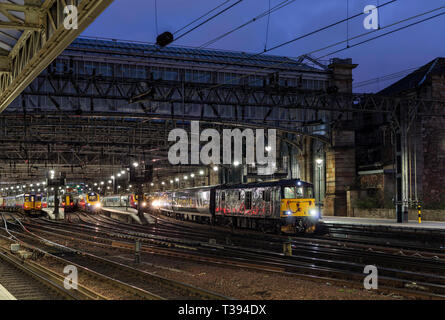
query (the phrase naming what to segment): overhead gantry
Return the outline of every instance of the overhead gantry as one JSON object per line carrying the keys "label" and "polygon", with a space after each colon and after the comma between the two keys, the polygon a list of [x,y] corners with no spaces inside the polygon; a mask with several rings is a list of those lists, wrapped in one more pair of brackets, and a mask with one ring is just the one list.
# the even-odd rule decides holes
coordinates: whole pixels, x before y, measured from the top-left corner
{"label": "overhead gantry", "polygon": [[[111,4],[114,0],[0,0],[0,114],[63,50]],[[66,29],[65,21],[66,17],[65,8],[70,5],[77,7],[77,28]]]}

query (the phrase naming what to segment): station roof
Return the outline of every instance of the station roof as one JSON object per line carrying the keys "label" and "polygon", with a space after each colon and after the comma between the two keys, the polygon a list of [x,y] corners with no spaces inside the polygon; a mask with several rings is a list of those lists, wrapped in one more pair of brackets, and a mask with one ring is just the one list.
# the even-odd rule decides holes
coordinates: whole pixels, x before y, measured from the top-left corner
{"label": "station roof", "polygon": [[381,91],[380,94],[387,95],[392,95],[401,93],[410,90],[417,88],[423,85],[426,80],[430,75],[437,74],[445,74],[445,57],[439,57],[425,65],[419,68],[400,80],[386,88]]}
{"label": "station roof", "polygon": [[295,71],[321,71],[307,64],[299,61],[295,58],[272,55],[261,55],[243,52],[230,51],[213,49],[200,49],[189,47],[174,46],[162,48],[154,44],[139,42],[132,42],[113,40],[107,40],[87,38],[77,38],[69,47],[67,51],[74,50],[99,51],[111,55],[122,57],[126,54],[129,56],[141,55],[139,56],[154,56],[162,58],[172,58],[180,60],[191,60],[211,63],[224,64],[234,64],[255,67],[272,67],[283,68]]}

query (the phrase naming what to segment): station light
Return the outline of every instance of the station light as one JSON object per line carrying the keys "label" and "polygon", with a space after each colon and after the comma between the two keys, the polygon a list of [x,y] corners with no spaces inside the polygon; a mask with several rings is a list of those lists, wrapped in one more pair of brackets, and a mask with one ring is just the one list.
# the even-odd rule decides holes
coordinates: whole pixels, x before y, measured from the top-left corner
{"label": "station light", "polygon": [[234,167],[238,167],[240,164],[240,162],[238,161],[236,161],[233,163]]}
{"label": "station light", "polygon": [[103,181],[99,184],[104,185],[104,182]]}
{"label": "station light", "polygon": [[30,187],[33,187],[33,184],[31,184]]}
{"label": "station light", "polygon": [[153,187],[154,185],[154,183],[149,184]]}
{"label": "station light", "polygon": [[270,152],[272,149],[272,147],[270,146],[268,146],[264,149],[268,152]]}
{"label": "station light", "polygon": [[184,176],[184,179],[187,180],[188,178],[188,176]]}
{"label": "station light", "polygon": [[119,173],[116,175],[119,177],[121,177],[121,174]]}
{"label": "station light", "polygon": [[139,165],[137,162],[134,162],[133,165],[136,169]]}
{"label": "station light", "polygon": [[112,177],[111,175],[111,179],[114,180],[115,178],[114,174]]}
{"label": "station light", "polygon": [[120,186],[116,187],[119,189],[122,187]]}
{"label": "station light", "polygon": [[170,180],[170,184],[173,184],[175,182],[172,180]]}
{"label": "station light", "polygon": [[111,184],[112,182],[112,180],[109,180],[108,183]]}
{"label": "station light", "polygon": [[122,170],[121,173],[123,175],[127,172],[124,170]]}
{"label": "station light", "polygon": [[160,183],[163,185],[165,185],[165,182]]}
{"label": "station light", "polygon": [[199,173],[200,175],[204,175],[204,171],[202,169]]}
{"label": "station light", "polygon": [[216,173],[219,169],[218,166],[214,166],[213,169]]}
{"label": "station light", "polygon": [[194,178],[195,176],[196,175],[192,173],[190,176],[192,177],[190,178]]}
{"label": "station light", "polygon": [[94,186],[97,186],[99,184],[95,183],[94,182]]}
{"label": "station light", "polygon": [[178,182],[181,180],[178,178],[176,178],[175,181]]}
{"label": "station light", "polygon": [[323,159],[319,158],[315,160],[317,161],[316,162],[318,166],[321,166],[323,163]]}

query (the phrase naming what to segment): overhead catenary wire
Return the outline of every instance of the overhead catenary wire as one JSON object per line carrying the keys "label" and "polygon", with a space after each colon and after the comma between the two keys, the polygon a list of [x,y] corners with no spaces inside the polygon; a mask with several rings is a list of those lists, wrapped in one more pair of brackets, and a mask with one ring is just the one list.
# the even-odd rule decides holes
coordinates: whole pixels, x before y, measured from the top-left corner
{"label": "overhead catenary wire", "polygon": [[[425,72],[427,72],[423,69],[418,67],[412,67],[414,68],[410,68],[402,70],[389,74],[358,82],[354,84],[353,83],[354,88],[359,88],[367,86],[372,85],[379,82],[384,82],[399,78],[400,78],[409,74],[410,75],[414,75],[418,73]],[[445,66],[445,62],[441,62],[443,63],[437,63],[434,67],[441,68]]]}
{"label": "overhead catenary wire", "polygon": [[[347,19],[343,19],[339,21],[313,31],[306,34],[285,42],[281,44],[258,53],[246,56],[246,59],[251,59],[255,57],[259,56],[276,49],[283,46],[294,42],[310,36],[344,22]],[[263,71],[279,67],[286,63],[292,62],[295,63],[295,60],[290,59],[284,56],[285,61],[263,68],[259,71]],[[230,81],[232,84],[236,80],[240,80],[252,75],[256,75],[258,72],[257,70],[256,72],[241,76]],[[398,0],[391,0],[381,5],[377,8],[383,7]],[[353,19],[364,14],[365,13],[361,12],[353,16],[346,18],[349,19]],[[227,69],[230,66],[225,66],[214,70],[217,72]],[[208,89],[216,88],[225,85],[223,84],[218,84]],[[304,54],[299,56],[301,57],[305,55]],[[307,53],[306,55],[311,54]]]}
{"label": "overhead catenary wire", "polygon": [[[231,34],[243,28],[252,23],[256,22],[265,17],[268,16],[273,13],[287,6],[296,1],[297,0],[285,0],[274,6],[263,12],[257,16],[244,23],[217,37],[209,41],[198,47],[200,49],[205,48],[217,42]],[[269,26],[269,21],[268,24]]]}
{"label": "overhead catenary wire", "polygon": [[[343,19],[324,27],[318,29],[293,39],[285,42],[274,47],[270,48],[263,52],[259,52],[259,53],[247,56],[246,59],[250,59],[261,55],[267,52],[269,52],[285,45],[289,44],[330,28],[346,21],[346,19]],[[287,58],[286,57],[285,61],[266,67],[260,69],[252,73],[246,74],[239,77],[233,79],[228,82],[232,83],[244,79],[251,76],[257,75],[260,71],[264,71],[272,69],[277,68],[287,63],[292,62],[296,61],[291,59]],[[347,19],[353,19],[364,14],[364,11],[354,15],[348,18]],[[228,84],[218,84],[207,89],[205,90],[213,89],[227,85]],[[398,0],[391,0],[379,6],[381,7],[385,6]],[[314,53],[312,52],[317,52],[321,50],[320,49],[301,55],[300,57]],[[214,71],[218,72],[225,69],[230,66],[225,66]],[[343,41],[339,43],[343,43]]]}
{"label": "overhead catenary wire", "polygon": [[[445,14],[445,12],[442,12],[433,16],[423,19],[396,29],[360,42],[354,44],[349,46],[329,53],[319,57],[316,59],[320,59],[332,55],[357,46],[385,36],[405,29],[419,24],[430,20],[436,18]],[[436,11],[441,10],[445,8],[444,6],[422,13],[418,15],[407,18],[379,29],[356,36],[348,40],[351,40],[379,31],[383,30],[401,23],[417,18],[421,16],[429,14]],[[314,53],[340,44],[345,42],[347,40],[336,43],[337,44],[329,46],[312,52]]]}
{"label": "overhead catenary wire", "polygon": [[220,11],[214,15],[204,21],[191,29],[183,33],[177,37],[175,38],[173,42],[178,40],[189,34],[195,30],[219,16],[237,5],[244,1],[245,0],[238,0],[238,1],[234,3],[226,8]]}
{"label": "overhead catenary wire", "polygon": [[223,6],[233,0],[226,0],[221,4],[217,6],[212,9],[194,20],[183,27],[173,32],[173,35],[175,35],[192,25],[198,21],[202,19],[210,14]]}
{"label": "overhead catenary wire", "polygon": [[[252,76],[256,75],[260,72],[277,68],[287,63],[291,62],[295,62],[295,60],[287,58],[286,60],[276,64],[269,66],[261,68],[255,71],[230,80],[229,79],[229,83],[218,84],[201,90],[201,94],[205,90],[210,90],[229,85],[235,82],[246,78]],[[379,30],[374,30],[354,37],[348,40],[356,39],[379,31],[401,23],[405,22],[430,13],[443,9],[445,6],[443,6],[438,8],[398,21],[387,26],[383,27]],[[291,40],[274,47],[267,50],[270,51],[283,46],[287,44],[292,43],[302,38],[316,33],[322,30],[325,30],[329,27],[323,27],[307,34]],[[327,49],[338,45],[347,42],[344,40],[322,48],[307,53],[300,56],[301,57]],[[410,26],[415,25],[439,16],[445,13],[440,14],[423,20],[410,25]],[[261,55],[265,52],[261,52],[247,57],[245,58],[250,58]],[[393,0],[380,5],[380,7],[387,5],[396,1],[397,0]],[[230,66],[225,66],[216,70],[217,72],[225,69]],[[361,13],[348,18],[352,19],[359,16],[365,13]],[[399,30],[409,27],[409,26],[406,26],[390,32],[393,33]],[[371,41],[379,37],[375,37],[366,41]],[[331,26],[336,25],[339,23],[335,23],[328,25]],[[349,48],[343,48],[341,51],[348,49]],[[356,46],[361,44],[361,43],[353,45]],[[342,20],[344,23],[345,19]],[[331,55],[329,54],[324,56]]]}

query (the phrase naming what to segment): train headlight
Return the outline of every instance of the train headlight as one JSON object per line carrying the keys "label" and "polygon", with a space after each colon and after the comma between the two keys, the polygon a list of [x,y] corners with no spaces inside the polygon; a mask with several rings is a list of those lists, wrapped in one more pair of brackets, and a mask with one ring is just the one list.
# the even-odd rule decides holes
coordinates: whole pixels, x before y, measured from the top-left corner
{"label": "train headlight", "polygon": [[142,205],[142,207],[146,207],[147,203],[145,202],[143,202]]}
{"label": "train headlight", "polygon": [[292,211],[288,210],[289,211],[285,211],[285,215],[292,215]]}
{"label": "train headlight", "polygon": [[314,209],[311,209],[310,211],[310,215],[313,217],[318,217],[319,215],[319,214],[318,210]]}
{"label": "train headlight", "polygon": [[156,200],[152,202],[152,206],[158,208],[161,206],[161,202],[157,200]]}
{"label": "train headlight", "polygon": [[95,208],[99,209],[100,208],[103,206],[99,203],[95,205]]}

